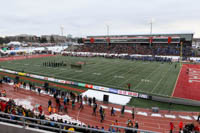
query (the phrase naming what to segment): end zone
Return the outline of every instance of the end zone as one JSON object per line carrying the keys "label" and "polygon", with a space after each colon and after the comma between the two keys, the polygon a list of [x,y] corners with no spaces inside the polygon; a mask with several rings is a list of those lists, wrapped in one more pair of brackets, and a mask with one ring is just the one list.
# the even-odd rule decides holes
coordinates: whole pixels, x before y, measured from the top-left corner
{"label": "end zone", "polygon": [[200,69],[200,65],[190,64],[183,64],[179,75],[178,79],[173,95],[173,97],[184,98],[186,99],[197,100],[199,101],[200,99]]}

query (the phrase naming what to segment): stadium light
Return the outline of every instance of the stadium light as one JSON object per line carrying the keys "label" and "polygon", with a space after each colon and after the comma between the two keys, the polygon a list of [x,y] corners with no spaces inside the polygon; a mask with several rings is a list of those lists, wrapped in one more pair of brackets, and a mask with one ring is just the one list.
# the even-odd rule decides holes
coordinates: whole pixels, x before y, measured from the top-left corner
{"label": "stadium light", "polygon": [[[151,18],[150,23],[150,37],[152,37],[153,28],[153,24],[155,20],[154,18]],[[152,43],[150,40],[150,46],[151,48],[151,43]]]}
{"label": "stadium light", "polygon": [[153,29],[153,24],[155,21],[155,19],[153,18],[151,18],[150,23],[150,35],[152,35]]}
{"label": "stadium light", "polygon": [[109,25],[106,25],[107,31],[107,37],[109,37]]}
{"label": "stadium light", "polygon": [[61,31],[61,36],[63,36],[64,26],[61,25],[60,27]]}
{"label": "stadium light", "polygon": [[[106,25],[107,33],[107,40],[109,37],[109,25]],[[109,42],[107,41],[108,46],[109,44]]]}

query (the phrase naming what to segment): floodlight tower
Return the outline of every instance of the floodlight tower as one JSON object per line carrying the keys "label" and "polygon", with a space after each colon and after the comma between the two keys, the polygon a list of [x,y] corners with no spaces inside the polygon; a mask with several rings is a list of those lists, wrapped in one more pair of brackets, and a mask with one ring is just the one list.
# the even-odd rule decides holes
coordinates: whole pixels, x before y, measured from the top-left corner
{"label": "floodlight tower", "polygon": [[109,40],[109,25],[106,25],[107,33],[107,43],[109,46],[108,38]]}
{"label": "floodlight tower", "polygon": [[60,27],[61,31],[61,36],[63,36],[64,27],[62,26]]}
{"label": "floodlight tower", "polygon": [[107,31],[107,37],[109,37],[109,25],[106,25]]}
{"label": "floodlight tower", "polygon": [[153,22],[153,17],[150,22],[150,35],[152,35]]}
{"label": "floodlight tower", "polygon": [[[152,38],[153,26],[154,20],[155,19],[151,18],[150,25],[150,36],[152,40]],[[151,48],[151,43],[152,43],[150,40],[150,46]]]}

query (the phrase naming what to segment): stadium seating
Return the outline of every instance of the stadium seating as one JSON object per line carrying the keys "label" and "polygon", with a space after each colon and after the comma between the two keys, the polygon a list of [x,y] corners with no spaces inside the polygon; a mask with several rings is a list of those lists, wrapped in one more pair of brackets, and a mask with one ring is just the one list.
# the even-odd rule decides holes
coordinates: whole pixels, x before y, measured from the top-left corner
{"label": "stadium seating", "polygon": [[[107,53],[115,53],[119,54],[123,53],[134,54],[151,55],[180,55],[180,46],[176,46],[162,45],[156,44],[158,45],[154,45],[150,47],[148,46],[150,45],[143,45],[137,44],[139,45],[117,44],[109,44],[111,45],[105,44],[86,44],[78,47],[75,51],[76,52],[90,52]],[[184,47],[183,50],[183,56],[190,56],[194,55],[190,47]]]}

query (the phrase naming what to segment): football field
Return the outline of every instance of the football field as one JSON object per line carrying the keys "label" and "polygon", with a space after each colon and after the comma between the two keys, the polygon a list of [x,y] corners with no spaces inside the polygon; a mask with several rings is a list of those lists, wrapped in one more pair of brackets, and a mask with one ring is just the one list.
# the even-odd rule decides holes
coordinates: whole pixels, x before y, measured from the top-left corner
{"label": "football field", "polygon": [[[75,81],[108,87],[111,88],[122,89],[127,90],[128,86],[127,85],[129,82],[131,85],[131,91],[143,92],[149,94],[159,95],[166,96],[171,96],[180,70],[180,65],[176,63],[171,63],[173,64],[167,63],[156,62],[142,61],[133,61],[121,59],[106,59],[102,57],[80,57],[58,56],[50,56],[52,57],[33,58],[31,59],[17,60],[0,62],[0,67],[22,72],[23,71],[29,73],[62,79],[73,81]],[[51,67],[43,66],[44,62],[62,62],[66,64],[66,66],[58,67]],[[82,66],[81,68],[77,68],[71,67],[72,63],[74,65],[81,64]],[[175,64],[178,66],[175,69]]]}

